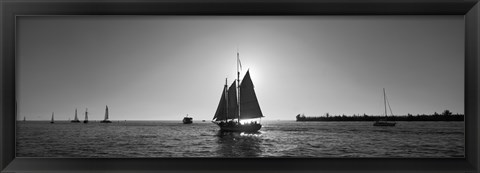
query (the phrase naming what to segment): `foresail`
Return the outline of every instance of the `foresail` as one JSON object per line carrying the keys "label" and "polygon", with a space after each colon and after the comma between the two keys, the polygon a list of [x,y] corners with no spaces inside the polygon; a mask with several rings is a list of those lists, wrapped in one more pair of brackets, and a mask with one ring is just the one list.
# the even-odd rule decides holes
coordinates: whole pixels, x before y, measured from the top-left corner
{"label": "foresail", "polygon": [[241,83],[240,88],[240,119],[247,119],[258,118],[263,117],[254,89],[253,83],[250,77],[249,72],[248,70],[247,72]]}
{"label": "foresail", "polygon": [[218,105],[216,112],[213,118],[213,120],[218,121],[222,120],[226,120],[227,119],[226,114],[227,114],[226,97],[225,93],[226,93],[227,86],[225,86],[222,92],[222,93],[219,104]]}
{"label": "foresail", "polygon": [[236,86],[236,82],[235,80],[229,88],[228,93],[228,110],[227,119],[237,119],[238,117],[238,108]]}

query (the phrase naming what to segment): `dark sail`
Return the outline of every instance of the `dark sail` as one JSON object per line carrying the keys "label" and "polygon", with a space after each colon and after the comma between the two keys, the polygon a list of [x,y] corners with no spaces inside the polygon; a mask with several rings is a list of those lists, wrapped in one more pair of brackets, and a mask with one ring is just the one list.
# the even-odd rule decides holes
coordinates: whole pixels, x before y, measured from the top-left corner
{"label": "dark sail", "polygon": [[226,99],[227,85],[225,85],[223,90],[222,93],[219,104],[218,105],[216,112],[213,118],[214,121],[219,121],[228,119],[227,118],[227,101]]}
{"label": "dark sail", "polygon": [[250,119],[263,117],[254,89],[253,83],[250,77],[249,71],[247,71],[241,83],[240,88],[240,119]]}
{"label": "dark sail", "polygon": [[75,109],[75,114],[74,121],[79,121],[77,115],[77,109]]}
{"label": "dark sail", "polygon": [[85,114],[85,121],[84,119],[83,123],[88,123],[88,109],[86,109]]}
{"label": "dark sail", "polygon": [[106,106],[105,115],[105,120],[104,118],[105,121],[109,119],[108,108],[108,106]]}
{"label": "dark sail", "polygon": [[237,119],[238,117],[238,108],[237,95],[236,82],[235,80],[229,88],[228,93],[228,110],[227,119]]}

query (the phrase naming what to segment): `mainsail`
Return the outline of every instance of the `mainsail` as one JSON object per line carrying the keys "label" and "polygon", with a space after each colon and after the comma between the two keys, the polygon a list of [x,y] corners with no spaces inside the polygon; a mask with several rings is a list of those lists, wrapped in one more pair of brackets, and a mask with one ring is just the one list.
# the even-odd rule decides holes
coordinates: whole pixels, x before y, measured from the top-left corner
{"label": "mainsail", "polygon": [[85,118],[84,122],[88,122],[88,110],[87,108],[85,114]]}
{"label": "mainsail", "polygon": [[250,77],[249,71],[248,70],[242,81],[240,87],[240,119],[250,119],[263,117],[254,89],[254,86],[252,81]]}
{"label": "mainsail", "polygon": [[75,114],[74,121],[79,121],[77,115],[77,109],[75,109]]}
{"label": "mainsail", "polygon": [[[247,71],[239,87],[240,93],[240,102],[238,102],[237,93],[238,90],[236,81],[235,80],[227,90],[227,85],[225,85],[222,94],[217,110],[214,116],[213,120],[217,121],[221,121],[231,119],[250,119],[259,118],[263,117],[254,89],[253,83],[250,77],[249,71]],[[240,105],[240,111],[237,110]]]}
{"label": "mainsail", "polygon": [[108,112],[108,106],[106,106],[105,115],[105,120],[104,118],[105,121],[109,119]]}

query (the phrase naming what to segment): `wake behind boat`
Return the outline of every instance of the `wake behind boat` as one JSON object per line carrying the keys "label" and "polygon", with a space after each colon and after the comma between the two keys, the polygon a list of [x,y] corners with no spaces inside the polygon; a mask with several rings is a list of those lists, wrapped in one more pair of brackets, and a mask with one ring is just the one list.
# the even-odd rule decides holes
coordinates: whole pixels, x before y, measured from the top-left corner
{"label": "wake behind boat", "polygon": [[233,82],[229,88],[226,80],[220,101],[215,114],[212,122],[218,125],[222,131],[241,132],[256,132],[261,129],[262,125],[256,121],[252,121],[248,123],[242,123],[241,120],[250,120],[259,118],[264,117],[261,111],[254,89],[253,83],[250,77],[249,69],[240,84],[239,75],[240,77],[239,66],[239,54],[237,51],[237,80]]}

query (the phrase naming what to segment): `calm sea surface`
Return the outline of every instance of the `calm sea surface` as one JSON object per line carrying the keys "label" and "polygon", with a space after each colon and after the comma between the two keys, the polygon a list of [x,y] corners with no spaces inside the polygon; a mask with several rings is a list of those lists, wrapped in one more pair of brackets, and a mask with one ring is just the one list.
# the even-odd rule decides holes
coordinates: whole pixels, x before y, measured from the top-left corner
{"label": "calm sea surface", "polygon": [[17,157],[409,157],[442,157],[464,157],[464,122],[397,122],[397,127],[374,127],[372,122],[306,122],[284,121],[262,121],[263,126],[259,133],[255,134],[233,133],[220,133],[218,127],[214,123],[196,121],[192,124],[185,125],[178,121],[116,121],[110,124],[101,124],[97,122],[92,122],[87,124],[56,121],[53,125],[46,121],[32,121],[22,122],[18,121],[17,126]]}

